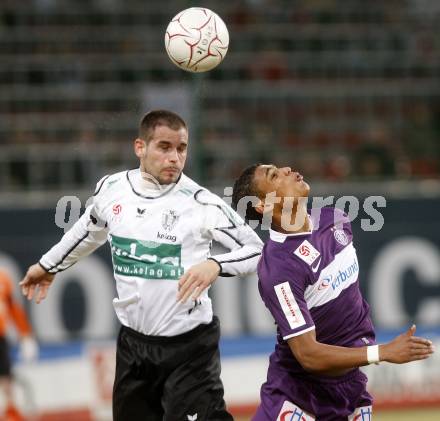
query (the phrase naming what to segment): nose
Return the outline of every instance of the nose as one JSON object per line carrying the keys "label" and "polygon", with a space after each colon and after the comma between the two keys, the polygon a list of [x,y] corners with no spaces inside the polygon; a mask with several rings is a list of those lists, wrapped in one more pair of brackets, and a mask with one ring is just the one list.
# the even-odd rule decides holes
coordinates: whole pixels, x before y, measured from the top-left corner
{"label": "nose", "polygon": [[170,151],[168,158],[170,162],[174,163],[178,162],[179,158],[177,149],[173,149],[175,150]]}

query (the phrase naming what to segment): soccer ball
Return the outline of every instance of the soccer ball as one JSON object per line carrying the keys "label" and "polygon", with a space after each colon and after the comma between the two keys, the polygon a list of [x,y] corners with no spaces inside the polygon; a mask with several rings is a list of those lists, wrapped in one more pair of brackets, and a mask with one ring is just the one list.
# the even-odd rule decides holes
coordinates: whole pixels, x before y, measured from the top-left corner
{"label": "soccer ball", "polygon": [[165,47],[171,61],[183,70],[191,72],[203,72],[211,70],[219,64],[224,58],[227,52],[229,44],[229,36],[227,28],[222,19],[214,12],[206,8],[196,7],[192,7],[179,13],[172,19],[167,28],[165,35]]}

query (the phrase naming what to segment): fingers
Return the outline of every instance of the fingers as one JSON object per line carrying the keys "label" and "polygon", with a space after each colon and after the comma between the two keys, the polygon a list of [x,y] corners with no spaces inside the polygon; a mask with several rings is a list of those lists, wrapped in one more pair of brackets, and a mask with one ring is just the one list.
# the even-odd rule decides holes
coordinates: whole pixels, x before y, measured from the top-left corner
{"label": "fingers", "polygon": [[195,301],[199,298],[202,293],[206,288],[206,286],[202,283],[201,283],[194,289],[194,293],[192,296],[192,300]]}
{"label": "fingers", "polygon": [[22,294],[29,300],[35,299],[36,304],[40,302],[47,297],[48,290],[55,276],[55,275],[47,272],[37,264],[33,264],[35,265],[30,266],[25,276],[19,284],[20,285]]}
{"label": "fingers", "polygon": [[189,272],[180,279],[184,282],[179,282],[179,290],[178,294],[177,299],[183,303],[189,298],[191,297],[192,300],[197,300],[205,289],[209,286],[209,282],[204,277],[199,274]]}
{"label": "fingers", "polygon": [[425,338],[417,337],[414,336],[410,337],[410,342],[413,344],[420,344],[426,346],[431,346],[433,345],[432,341],[429,340]]}
{"label": "fingers", "polygon": [[419,352],[423,353],[426,352],[431,355],[434,351],[434,345],[429,345],[415,344],[411,346],[410,350],[417,353]]}
{"label": "fingers", "polygon": [[43,284],[39,286],[39,289],[35,300],[38,305],[42,300],[44,300],[46,297],[48,292],[49,286],[48,284]]}
{"label": "fingers", "polygon": [[26,296],[27,296],[29,289],[29,284],[31,283],[31,279],[29,275],[27,273],[24,278],[19,282],[19,286],[21,287],[22,294]]}
{"label": "fingers", "polygon": [[179,280],[178,285],[178,291],[180,292],[182,288],[185,284],[187,280],[191,274],[191,272],[190,271],[186,271]]}
{"label": "fingers", "polygon": [[411,345],[410,349],[413,350],[434,350],[434,346],[431,344],[430,344],[415,343]]}
{"label": "fingers", "polygon": [[21,288],[21,291],[24,296],[30,300],[32,299],[34,292],[35,288],[35,284],[33,279],[29,274],[29,270],[28,272],[23,279],[19,284]]}
{"label": "fingers", "polygon": [[425,355],[423,354],[420,354],[413,356],[411,360],[409,361],[413,361],[424,360],[430,357],[430,354]]}
{"label": "fingers", "polygon": [[27,285],[23,283],[23,281],[19,284],[21,287],[21,291],[24,296],[27,296],[28,292],[29,289]]}
{"label": "fingers", "polygon": [[36,287],[36,285],[34,284],[32,284],[28,286],[28,290],[26,296],[28,300],[32,300],[33,299]]}
{"label": "fingers", "polygon": [[434,346],[431,341],[423,338],[416,338],[412,337],[409,339],[417,339],[412,341],[409,345],[407,356],[408,356],[406,362],[421,360],[429,358],[434,352]]}
{"label": "fingers", "polygon": [[187,299],[191,297],[191,300],[195,301],[200,297],[202,293],[207,287],[208,286],[204,284],[204,282],[195,278],[191,284],[183,295],[179,292],[178,300],[179,300],[183,303],[185,303]]}
{"label": "fingers", "polygon": [[198,285],[197,284],[198,278],[194,275],[189,272],[186,276],[184,275],[181,279],[182,283],[179,282],[179,290],[177,299],[183,303],[189,298],[194,291]]}
{"label": "fingers", "polygon": [[19,284],[22,284],[21,290],[23,295],[30,301],[35,298],[35,302],[38,304],[44,299],[46,298],[50,284],[51,283],[42,283],[38,284],[34,283],[30,284],[23,281]]}
{"label": "fingers", "polygon": [[416,331],[416,326],[414,323],[408,330],[406,333],[407,337],[408,335],[409,337],[414,335]]}

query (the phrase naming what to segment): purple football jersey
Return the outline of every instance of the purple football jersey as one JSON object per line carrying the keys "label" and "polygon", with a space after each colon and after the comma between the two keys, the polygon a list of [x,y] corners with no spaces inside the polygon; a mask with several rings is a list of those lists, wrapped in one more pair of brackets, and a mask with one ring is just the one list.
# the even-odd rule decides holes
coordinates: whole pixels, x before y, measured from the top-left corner
{"label": "purple football jersey", "polygon": [[320,385],[325,388],[327,383],[343,383],[356,377],[355,382],[362,387],[353,390],[352,402],[339,415],[347,417],[359,404],[371,404],[371,398],[365,390],[366,378],[357,368],[342,377],[331,378],[306,372],[295,358],[288,345],[286,340],[315,328],[317,341],[327,344],[349,347],[357,347],[375,343],[375,334],[369,314],[369,306],[363,298],[359,288],[359,267],[356,251],[353,245],[351,225],[347,216],[340,210],[333,208],[324,208],[311,211],[311,219],[313,227],[312,232],[286,235],[271,230],[270,238],[265,245],[258,269],[260,295],[276,321],[278,341],[274,353],[271,355],[267,381],[262,388],[262,405],[265,400],[274,400],[269,394],[280,394],[315,415],[319,416],[319,407],[323,408],[328,405],[337,411],[336,397],[331,398],[332,402],[327,402],[325,395],[312,397],[313,393],[304,385],[309,384]]}

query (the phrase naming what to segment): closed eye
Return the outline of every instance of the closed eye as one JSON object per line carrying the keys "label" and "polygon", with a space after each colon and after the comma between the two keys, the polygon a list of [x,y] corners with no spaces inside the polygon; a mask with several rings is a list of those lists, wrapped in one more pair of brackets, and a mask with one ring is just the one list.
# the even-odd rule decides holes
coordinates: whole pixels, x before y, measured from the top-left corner
{"label": "closed eye", "polygon": [[171,146],[169,142],[160,142],[158,145],[159,148],[165,151],[169,149]]}
{"label": "closed eye", "polygon": [[276,166],[267,166],[265,173],[265,175],[266,179],[270,181],[274,179],[277,175],[278,169]]}

